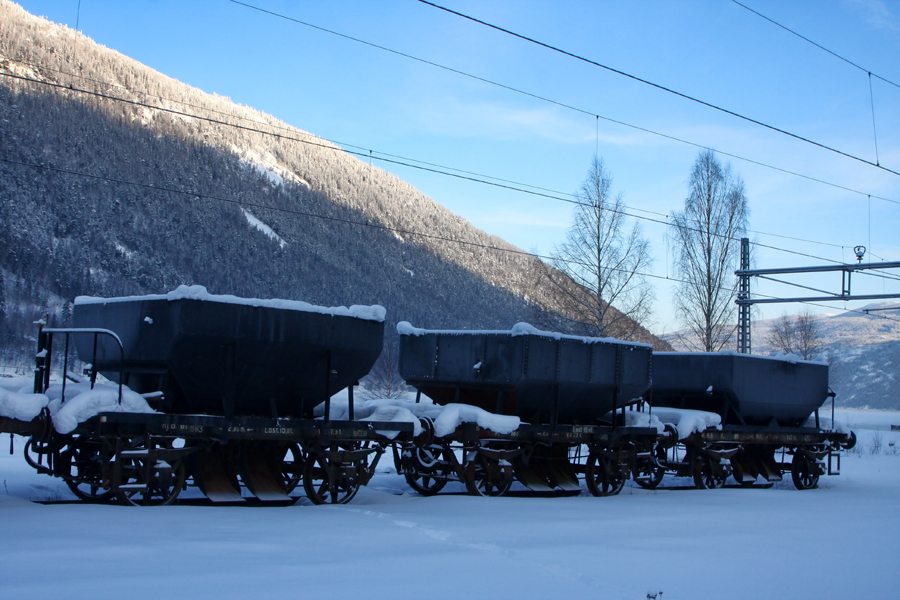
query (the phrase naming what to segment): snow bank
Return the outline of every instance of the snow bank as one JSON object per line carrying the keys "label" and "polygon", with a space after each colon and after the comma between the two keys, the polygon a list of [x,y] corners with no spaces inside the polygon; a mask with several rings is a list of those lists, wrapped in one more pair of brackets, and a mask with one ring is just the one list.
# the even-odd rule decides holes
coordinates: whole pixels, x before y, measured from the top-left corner
{"label": "snow bank", "polygon": [[[439,437],[449,435],[463,423],[476,423],[479,427],[500,434],[507,434],[517,429],[520,423],[519,417],[498,415],[470,405],[458,404],[437,405],[430,401],[416,402],[404,399],[375,399],[362,401],[354,400],[355,419],[362,421],[410,422],[414,424],[414,435],[419,435],[422,431],[419,418],[429,418],[434,422],[435,435]],[[347,420],[349,416],[349,404],[346,399],[332,398],[330,416],[333,420]],[[314,409],[314,417],[324,417],[324,402]]]}
{"label": "snow bank", "polygon": [[245,298],[228,295],[211,295],[204,286],[197,285],[191,286],[181,285],[173,291],[163,295],[153,295],[105,298],[82,296],[76,297],[74,304],[78,305],[87,304],[101,304],[130,301],[157,300],[165,300],[172,301],[186,299],[245,305],[257,307],[264,307],[326,314],[334,316],[348,316],[368,320],[383,322],[386,314],[385,308],[378,305],[367,306],[355,305],[348,307],[323,307],[296,300]]}
{"label": "snow bank", "polygon": [[[819,424],[821,429],[828,431],[833,431],[842,434],[848,434],[852,433],[851,429],[842,421],[835,419],[833,423],[830,417],[825,417],[820,414]],[[816,427],[815,414],[812,414],[803,426],[805,427],[814,428]]]}
{"label": "snow bank", "polygon": [[116,383],[96,384],[91,391],[89,384],[73,384],[66,384],[65,401],[62,397],[62,386],[58,384],[52,385],[47,391],[54,428],[61,434],[71,433],[81,423],[103,412],[140,413],[156,413],[141,395],[137,394],[126,386],[122,386],[122,404],[118,403],[119,388]]}
{"label": "snow bank", "polygon": [[625,411],[625,425],[629,427],[652,427],[656,429],[658,434],[662,434],[665,430],[665,424],[659,418],[655,411],[651,414],[635,411]]}
{"label": "snow bank", "polygon": [[434,420],[435,435],[440,437],[451,434],[461,423],[473,422],[482,428],[500,434],[508,434],[517,429],[520,423],[520,418],[513,416],[497,415],[467,404],[447,404]]}
{"label": "snow bank", "polygon": [[400,335],[422,336],[428,334],[453,335],[506,335],[513,337],[528,335],[546,337],[558,340],[564,339],[578,341],[586,344],[601,343],[611,343],[650,348],[650,345],[638,342],[625,341],[613,338],[604,338],[568,335],[559,333],[540,330],[527,323],[521,322],[516,324],[509,330],[427,330],[414,327],[408,322],[402,321],[397,324],[397,330]]}
{"label": "snow bank", "polygon": [[49,405],[50,399],[44,394],[23,393],[13,392],[0,386],[0,417],[4,417],[21,421],[27,422],[31,421],[38,416],[43,408]]}
{"label": "snow bank", "polygon": [[5,389],[6,391],[20,393],[30,393],[34,387],[34,376],[16,376],[14,377],[0,377],[0,389]]}
{"label": "snow bank", "polygon": [[663,423],[673,425],[677,430],[679,439],[685,439],[695,432],[701,432],[712,427],[721,430],[721,416],[715,413],[703,411],[662,407],[652,407],[652,415],[657,418]]}

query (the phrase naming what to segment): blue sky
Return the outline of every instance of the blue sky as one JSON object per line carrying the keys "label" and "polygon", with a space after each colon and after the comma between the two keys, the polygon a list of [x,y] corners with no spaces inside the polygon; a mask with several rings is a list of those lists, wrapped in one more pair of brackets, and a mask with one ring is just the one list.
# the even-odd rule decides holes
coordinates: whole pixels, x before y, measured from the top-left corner
{"label": "blue sky", "polygon": [[[247,0],[253,5],[582,109],[586,114],[503,89],[222,0],[181,2],[167,0],[115,2],[92,0],[79,0],[18,0],[28,11],[82,30],[89,37],[181,81],[269,113],[297,127],[339,143],[397,155],[567,193],[576,191],[598,149],[629,208],[665,214],[682,207],[697,148],[591,116],[613,119],[856,190],[862,195],[723,156],[745,183],[751,211],[751,237],[762,244],[832,260],[852,260],[852,246],[869,246],[872,260],[900,260],[900,176],[802,142],[410,0],[305,2]],[[873,162],[873,104],[880,164],[900,172],[900,88],[873,77],[871,97],[867,74],[775,26],[729,0],[678,2],[491,2],[444,0],[437,3]],[[882,77],[900,84],[900,2],[841,0],[778,2],[747,0],[744,4]],[[525,249],[547,254],[562,240],[572,217],[572,205],[388,164],[380,164],[474,224]],[[663,224],[642,222],[656,259],[652,273],[664,278],[673,274]],[[672,281],[653,279],[657,295],[655,332],[679,329],[671,309]],[[823,264],[822,260],[755,246],[756,267]],[[900,293],[900,282],[855,275],[854,293]],[[840,274],[793,279],[800,283],[840,292]],[[754,281],[754,290],[771,295],[807,295],[801,290]],[[798,305],[765,305],[758,316],[775,316]],[[861,303],[833,303],[834,309],[861,307]],[[817,244],[781,238],[768,234],[804,238]]]}

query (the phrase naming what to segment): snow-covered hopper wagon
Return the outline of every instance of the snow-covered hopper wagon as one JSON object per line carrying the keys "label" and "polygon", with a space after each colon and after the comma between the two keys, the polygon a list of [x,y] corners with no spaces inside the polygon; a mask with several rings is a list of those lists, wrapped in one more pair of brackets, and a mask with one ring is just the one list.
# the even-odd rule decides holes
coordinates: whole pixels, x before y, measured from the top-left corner
{"label": "snow-covered hopper wagon", "polygon": [[[509,331],[426,331],[402,322],[397,329],[401,333],[399,372],[406,381],[438,404],[470,404],[493,413],[518,417],[523,423],[513,432],[479,431],[471,427],[437,439],[430,449],[407,447],[399,465],[411,486],[423,493],[436,493],[448,479],[463,479],[471,493],[502,494],[509,489],[514,477],[533,490],[579,491],[578,475],[583,473],[590,491],[597,495],[617,494],[628,477],[635,453],[654,445],[658,432],[656,428],[627,426],[616,410],[639,400],[650,387],[652,349],[648,345],[605,339],[576,337],[540,331],[526,324],[518,324]],[[463,463],[456,460],[456,451],[462,449]],[[590,449],[587,457],[579,455],[582,447]]]}
{"label": "snow-covered hopper wagon", "polygon": [[118,381],[120,369],[124,370],[124,383],[138,393],[164,392],[164,412],[234,416],[302,417],[337,391],[343,390],[367,374],[382,351],[384,310],[379,307],[325,308],[294,301],[267,301],[187,293],[119,299],[77,298],[74,306],[73,323],[76,328],[102,328],[116,332],[124,348],[124,362],[120,364],[119,346],[109,336],[98,337],[95,355],[94,335],[73,335],[80,357],[113,381]]}
{"label": "snow-covered hopper wagon", "polygon": [[[297,301],[248,299],[209,295],[203,287],[181,287],[167,295],[124,298],[77,298],[74,305],[73,328],[42,327],[39,337],[37,386],[50,395],[49,371],[54,337],[65,336],[67,363],[69,342],[73,340],[81,360],[91,363],[90,382],[63,384],[52,391],[63,400],[52,417],[57,433],[49,440],[31,441],[25,454],[39,471],[63,477],[74,493],[85,500],[104,500],[114,495],[127,504],[167,504],[177,497],[188,477],[213,501],[243,501],[243,488],[262,501],[292,501],[291,492],[301,481],[308,497],[316,503],[349,501],[373,474],[379,457],[394,438],[412,437],[414,423],[355,421],[351,410],[348,420],[314,419],[314,408],[320,404],[330,405],[331,395],[346,388],[352,401],[352,386],[369,371],[382,351],[384,308],[377,306],[324,308]],[[93,386],[98,372],[121,385]]]}
{"label": "snow-covered hopper wagon", "polygon": [[510,331],[477,332],[457,331],[428,331],[405,327],[401,328],[401,343],[400,374],[408,383],[441,404],[456,402],[470,404],[501,414],[514,415],[529,423],[596,424],[611,412],[639,398],[649,389],[651,382],[651,346],[617,340],[568,336],[542,332],[526,324],[519,324]]}
{"label": "snow-covered hopper wagon", "polygon": [[[720,415],[722,426],[693,434],[684,442],[685,454],[683,459],[660,456],[659,464],[681,475],[693,475],[698,487],[720,487],[731,473],[739,484],[751,485],[760,477],[770,482],[782,480],[782,473],[790,472],[797,489],[816,487],[819,475],[840,473],[840,449],[850,447],[856,442],[851,432],[835,428],[833,420],[833,395],[828,388],[828,364],[800,360],[795,357],[765,357],[726,351],[717,353],[662,352],[654,355],[652,403],[662,413],[668,408],[710,412]],[[832,413],[828,430],[820,427],[819,408],[832,397]],[[784,455],[793,456],[790,462],[784,462]]]}
{"label": "snow-covered hopper wagon", "polygon": [[708,411],[720,414],[726,424],[741,425],[775,425],[792,427],[801,426],[828,398],[828,364],[777,357],[768,357],[730,352],[709,353],[671,352],[654,353],[653,394],[654,405]]}

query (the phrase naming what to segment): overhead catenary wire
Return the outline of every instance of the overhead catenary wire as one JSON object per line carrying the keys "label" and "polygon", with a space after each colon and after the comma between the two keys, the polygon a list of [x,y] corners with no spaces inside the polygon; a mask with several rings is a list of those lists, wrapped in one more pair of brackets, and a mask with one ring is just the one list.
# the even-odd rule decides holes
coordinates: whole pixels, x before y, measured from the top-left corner
{"label": "overhead catenary wire", "polygon": [[[310,134],[311,137],[323,140],[345,148],[354,148],[387,157],[420,164],[528,188],[565,196],[576,197],[572,193],[507,179],[395,154],[364,148],[351,143],[320,137]],[[99,80],[82,75],[19,60],[19,63],[48,70],[98,84],[119,88],[141,96],[156,98],[162,100],[244,121],[248,121],[258,124],[258,120],[172,98],[155,94],[130,89],[121,84]],[[837,248],[848,248],[848,244],[840,244],[757,230],[747,229],[748,233]],[[668,219],[668,214],[641,208],[631,205],[625,205],[628,209]],[[267,123],[272,129],[293,133],[300,133],[297,128]],[[892,200],[859,192],[855,192],[867,196],[870,212],[871,208],[870,202],[872,197],[893,202]],[[698,147],[743,160],[748,160],[709,148],[698,146]],[[29,82],[45,83],[39,80],[28,79]],[[870,249],[869,253],[883,260],[887,260],[876,255]],[[119,100],[115,97],[106,96],[112,100]],[[67,89],[76,90],[68,86],[61,86]],[[269,134],[260,130],[253,130],[263,133]],[[195,115],[194,118],[202,118]],[[601,117],[597,116],[598,122]]]}
{"label": "overhead catenary wire", "polygon": [[[588,267],[592,266],[582,262],[537,254],[514,248],[504,248],[487,244],[452,238],[431,233],[425,233],[372,222],[370,220],[360,221],[338,217],[238,200],[171,187],[152,185],[109,176],[92,174],[74,170],[9,159],[0,157],[0,162],[77,176],[161,192],[172,193],[193,198],[227,203],[241,207],[247,207],[318,219],[341,224],[381,230],[401,234],[469,246],[553,262],[554,261]],[[635,275],[678,283],[690,283],[689,281],[667,276],[636,272]],[[871,317],[900,322],[900,320],[882,315],[869,315],[860,310],[837,307],[842,310],[864,314]],[[754,293],[758,296],[768,298],[777,298],[766,294]],[[828,308],[832,307],[806,302],[801,303]],[[631,272],[623,269],[610,268],[611,271]],[[718,288],[724,291],[733,291],[725,286]]]}
{"label": "overhead catenary wire", "polygon": [[871,73],[869,73],[868,77],[870,96],[870,101],[872,118],[873,130],[873,136],[875,149],[876,159],[876,163],[879,163],[878,147],[877,138],[877,131],[875,119],[874,103],[874,99],[871,82]]}
{"label": "overhead catenary wire", "polygon": [[[356,148],[370,153],[374,151],[381,156],[402,160],[510,184],[560,195],[575,197],[571,193],[476,172],[404,156],[366,148],[347,142],[325,138],[309,134],[313,138],[320,139],[345,148]],[[121,84],[99,80],[82,75],[20,60],[19,63],[55,72],[101,85],[116,87],[141,96],[150,97],[217,114],[243,121],[247,121],[258,124],[258,120],[172,98],[131,89]],[[900,202],[844,187],[824,181],[812,178],[731,154],[675,138],[669,138],[736,159],[745,161],[855,193],[866,196],[869,202],[874,198],[900,204]],[[852,247],[848,245],[809,239],[757,230],[747,229],[748,233],[837,248]],[[631,210],[667,218],[668,214],[632,206],[626,206]],[[301,133],[297,128],[267,123],[272,129],[293,133]],[[34,83],[52,83],[18,76],[16,77]],[[74,91],[80,91],[70,86],[56,85]],[[644,131],[665,137],[671,137],[648,130]],[[110,100],[120,100],[112,96],[105,96]],[[620,123],[629,127],[636,127],[624,123]],[[193,118],[203,118],[194,114]],[[165,107],[152,107],[165,110]],[[604,117],[597,116],[598,121]],[[270,133],[253,129],[262,133]],[[185,116],[192,116],[185,112]],[[230,122],[225,124],[231,126]]]}
{"label": "overhead catenary wire", "polygon": [[831,152],[871,166],[895,175],[900,176],[900,172],[888,168],[863,158],[777,127],[739,113],[639,77],[552,45],[454,10],[434,3],[427,0],[417,0],[420,2],[451,14],[512,36],[586,63],[631,79],[655,88],[726,114]]}
{"label": "overhead catenary wire", "polygon": [[[504,248],[487,244],[416,231],[373,222],[369,220],[360,221],[294,209],[273,206],[240,200],[231,199],[195,191],[143,183],[105,175],[101,175],[24,161],[0,157],[0,162],[76,176],[118,184],[141,188],[158,192],[172,193],[192,198],[209,200],[231,204],[241,207],[247,207],[273,211],[291,215],[308,217],[333,222],[382,230],[402,234],[464,245],[546,260],[586,266],[590,265],[576,261],[546,256],[514,248]],[[638,273],[639,275],[678,282],[683,281],[648,273]],[[611,270],[625,272],[624,268]]]}
{"label": "overhead catenary wire", "polygon": [[874,99],[874,95],[871,82],[873,76],[893,86],[900,88],[898,84],[874,73],[858,64],[791,29],[736,0],[732,0],[733,3],[762,18],[767,21],[850,65],[866,74],[868,79],[873,129],[873,136],[876,160],[876,164],[880,165],[877,138],[877,130],[875,120]]}
{"label": "overhead catenary wire", "polygon": [[811,44],[865,73],[893,86],[900,88],[900,84],[894,82],[886,78],[876,74],[841,55],[823,46],[801,34],[789,28],[761,13],[736,0],[730,0],[735,4],[751,12],[782,29]]}
{"label": "overhead catenary wire", "polygon": [[[507,183],[525,188],[543,191],[562,196],[576,197],[574,194],[553,189],[503,178],[444,165],[380,151],[374,151],[379,155],[378,159],[382,156],[416,163],[437,168],[500,182]],[[255,119],[217,110],[183,101],[154,94],[133,90],[120,84],[95,79],[82,75],[23,61],[17,61],[23,64],[42,68],[95,83],[119,88],[143,96],[157,98],[169,102],[173,102],[178,104],[237,119],[242,121],[259,122]],[[752,229],[748,229],[747,233],[772,237],[812,244],[844,249],[852,246],[786,235]],[[314,138],[321,139],[344,148],[354,148],[367,151],[371,160],[372,150],[346,142],[309,135]],[[668,220],[668,214],[626,205],[629,210],[655,215]],[[268,123],[267,126],[277,130],[294,133],[300,133],[296,128]],[[893,202],[893,200],[882,198],[865,193],[869,202],[869,211],[871,211],[870,201],[872,197]],[[712,149],[699,146],[699,147],[743,160],[748,160]],[[28,79],[19,77],[33,83],[50,83],[38,80]],[[186,113],[176,113],[195,118],[203,117]],[[156,107],[149,105],[142,105],[148,107],[163,110],[169,110],[164,107]],[[254,129],[250,130],[268,135],[270,132]],[[888,260],[870,251],[869,253],[882,260]],[[103,96],[113,101],[121,99],[111,96]],[[68,86],[59,86],[74,91],[80,91]],[[825,261],[832,260],[820,257],[812,257]],[[224,123],[230,127],[231,123]],[[871,245],[871,232],[870,234],[870,247]],[[597,116],[598,120],[603,117]],[[641,218],[635,215],[634,218]],[[855,192],[861,194],[865,192]],[[804,177],[802,174],[797,176]],[[831,185],[826,182],[821,182]]]}
{"label": "overhead catenary wire", "polygon": [[[303,213],[299,211],[287,211],[290,212],[294,212],[297,214],[304,214],[307,216],[318,218],[325,218],[334,221],[338,221],[353,225],[357,225],[369,227],[377,227],[381,229],[384,229],[401,233],[406,233],[409,235],[439,239],[449,242],[454,243],[466,244],[504,252],[511,252],[524,255],[533,256],[536,258],[545,259],[553,259],[553,257],[547,257],[527,252],[522,251],[496,247],[488,245],[475,243],[466,241],[420,233],[421,232],[406,231],[399,229],[376,224],[358,222],[344,219],[338,219],[331,217],[309,213]],[[274,207],[270,207],[243,202],[231,201],[236,204],[265,209],[278,211],[282,211],[284,210]],[[657,275],[646,273],[641,275],[658,279],[664,279],[676,282],[687,283],[681,280],[671,278],[667,276],[663,277]],[[133,182],[128,182],[111,178],[104,178],[100,177],[100,179],[105,179],[108,181],[113,182],[124,183],[130,185],[142,185]],[[163,191],[171,191],[184,194],[184,191],[168,190],[154,186],[143,185],[143,186],[154,190]],[[227,201],[226,199],[221,199],[203,195],[201,194],[188,194],[200,198],[204,198]],[[81,175],[88,177],[97,177],[92,175],[71,171],[59,170],[61,171]],[[169,111],[178,114],[185,114],[185,116],[201,119],[204,118],[195,115],[191,115],[183,113],[178,113],[178,111]],[[40,168],[53,168],[43,165],[35,165],[33,164],[28,166]],[[803,303],[815,306],[820,306],[824,308],[834,308],[807,302]],[[864,312],[858,310],[842,308],[841,310],[852,312]],[[27,164],[22,162],[0,159],[10,163]],[[161,107],[147,106],[150,108],[161,110],[167,110]],[[255,129],[252,131],[257,131],[260,133],[268,134],[270,133]],[[36,80],[30,80],[36,83],[48,83]],[[772,247],[773,249],[785,251],[784,249]],[[112,97],[108,97],[113,100],[123,100]],[[220,123],[224,125],[233,126],[229,123]],[[879,315],[870,315],[876,317],[886,318]],[[756,294],[765,297],[773,297],[760,294]],[[58,86],[67,89],[71,89],[71,87],[67,88],[64,86]],[[309,143],[304,140],[296,140],[306,143]],[[341,150],[338,148],[330,148],[328,149]],[[637,218],[641,218],[635,215],[629,215]],[[824,244],[823,242],[811,242],[814,243],[819,243]],[[778,235],[776,234],[763,234],[766,235]],[[781,237],[791,237],[789,236],[778,236]],[[898,319],[893,319],[887,318],[890,320],[896,320]],[[574,262],[572,261],[562,261],[565,262]],[[376,159],[383,160],[380,157]],[[793,240],[798,238],[789,238]],[[407,166],[415,166],[413,165],[404,165]],[[284,130],[288,128],[280,128]],[[394,161],[386,161],[390,163]],[[527,184],[519,184],[523,186]],[[520,192],[524,190],[516,190]],[[820,259],[824,261],[828,259]],[[875,311],[879,309],[871,309]],[[358,153],[350,153],[353,154],[360,154]],[[180,103],[180,101],[174,101]]]}
{"label": "overhead catenary wire", "polygon": [[[350,151],[333,145],[326,140],[320,142],[267,131],[244,125],[237,124],[138,101],[52,82],[39,80],[23,76],[0,72],[0,76],[10,77],[28,82],[40,84],[72,92],[76,92],[132,105],[161,111],[180,116],[201,120],[212,124],[226,126],[314,146],[332,151],[348,153],[364,159],[371,156],[368,152]],[[576,199],[558,196],[533,189],[523,189],[510,184],[484,180],[474,176],[443,171],[439,169],[388,158],[376,155],[376,160],[477,183],[577,205],[586,205]],[[756,242],[755,246],[837,264],[842,262],[802,252]],[[609,211],[633,218],[668,226],[669,222],[610,208]],[[713,237],[728,238],[731,242],[740,240],[712,232]],[[875,273],[863,273],[869,276],[880,276]],[[700,232],[700,230],[689,228],[687,230]],[[881,277],[893,278],[887,274]]]}
{"label": "overhead catenary wire", "polygon": [[869,195],[873,198],[900,205],[900,200],[893,199],[863,192],[849,187],[742,156],[713,148],[709,146],[601,115],[589,110],[581,108],[489,79],[424,59],[355,37],[332,30],[273,11],[236,0],[228,0],[229,2],[329,34],[450,72],[570,110],[611,123],[711,152],[737,160],[838,189],[862,196]]}

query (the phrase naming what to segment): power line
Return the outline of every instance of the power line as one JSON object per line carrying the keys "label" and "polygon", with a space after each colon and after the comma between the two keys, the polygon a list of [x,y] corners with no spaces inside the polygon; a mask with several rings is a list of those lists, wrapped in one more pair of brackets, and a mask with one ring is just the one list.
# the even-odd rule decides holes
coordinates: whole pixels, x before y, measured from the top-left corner
{"label": "power line", "polygon": [[878,153],[877,136],[877,132],[875,120],[874,102],[874,98],[872,89],[871,78],[871,73],[869,73],[868,77],[870,96],[870,101],[872,118],[873,128],[873,136],[875,148],[876,158],[876,163],[880,162]]}
{"label": "power line", "polygon": [[[883,315],[871,315],[865,310],[874,310],[872,309],[850,309],[843,307],[838,307],[821,304],[813,302],[798,302],[795,304],[803,304],[831,310],[840,310],[846,312],[857,313],[872,317],[879,318],[891,321],[900,322],[900,319],[896,319],[891,317],[887,317]],[[771,296],[767,296],[770,298],[775,298]]]}
{"label": "power line", "polygon": [[[189,107],[194,108],[244,121],[258,123],[257,120],[227,112],[215,110],[205,106],[197,105],[181,100],[131,89],[117,83],[104,81],[38,64],[20,60],[19,63],[55,72],[101,85],[116,87],[142,96],[155,98]],[[410,161],[420,164],[492,180],[556,194],[563,196],[575,197],[573,193],[566,192],[493,176],[486,174],[470,171],[399,155],[378,151],[374,151],[380,155],[405,161]],[[850,246],[845,245],[762,231],[747,229],[748,233],[837,248],[846,248]],[[361,150],[365,150],[371,154],[374,150],[365,148],[350,143],[324,138],[319,138],[345,148],[355,148]],[[667,214],[631,206],[625,206],[631,210],[667,218]],[[267,125],[273,129],[295,133],[299,131],[295,128],[267,123]],[[702,148],[741,160],[753,161],[702,146],[697,146]],[[202,118],[188,113],[177,113],[196,118]],[[120,99],[110,96],[103,96],[109,99],[116,100]],[[38,80],[26,79],[31,82],[44,83]],[[875,196],[877,198],[893,202],[892,200]],[[269,134],[260,130],[252,129],[261,133]],[[72,87],[61,86],[74,91]],[[773,169],[782,170],[775,167],[768,167]],[[816,257],[822,260],[830,260],[824,258]],[[800,177],[806,177],[802,175],[794,174]],[[827,182],[821,182],[830,185],[834,185]],[[603,118],[597,115],[597,119]],[[876,257],[884,259],[872,253]],[[230,122],[225,124],[231,126]],[[656,134],[667,137],[663,134]],[[866,195],[871,199],[871,195]],[[627,124],[621,124],[632,127]],[[312,137],[318,137],[311,134]],[[683,142],[689,144],[692,142]],[[855,192],[861,194],[864,192]]]}
{"label": "power line", "polygon": [[[870,104],[873,127],[873,137],[876,160],[876,165],[880,165],[880,163],[877,140],[877,132],[875,120],[874,97],[872,86],[872,79],[873,73],[848,59],[830,50],[795,31],[781,24],[736,0],[732,0],[732,2],[751,12],[782,29],[794,35],[854,67],[867,74],[869,93],[870,91]],[[877,75],[874,75],[879,79],[896,87],[900,88],[900,85]]]}
{"label": "power line", "polygon": [[[369,221],[359,221],[293,209],[276,207],[262,204],[225,198],[193,191],[148,184],[112,177],[87,173],[79,171],[0,157],[0,162],[71,175],[155,191],[177,194],[192,198],[203,199],[260,209],[307,217],[349,225],[354,225],[452,243],[475,247],[545,260],[561,262],[583,266],[591,266],[585,263],[536,254],[515,248],[506,248],[427,233],[394,227]],[[647,273],[634,273],[643,276],[685,283],[681,280]],[[610,268],[614,271],[627,272],[626,270]]]}
{"label": "power line", "polygon": [[422,3],[501,32],[597,67],[601,68],[707,107],[793,138],[843,156],[899,176],[900,172],[888,168],[868,160],[777,127],[675,90],[614,68],[585,57],[562,49],[476,18],[425,0],[417,0]]}
{"label": "power line", "polygon": [[[508,190],[582,206],[587,205],[575,199],[558,196],[533,189],[524,189],[496,181],[490,181],[473,176],[439,170],[445,167],[434,168],[379,156],[372,156],[371,151],[369,153],[346,150],[327,143],[317,142],[272,132],[202,116],[132,100],[52,82],[38,80],[22,76],[5,73],[0,73],[0,75],[69,91],[82,93],[96,97],[160,111],[184,117],[194,118],[217,125],[222,125],[305,144],[333,151],[342,152],[364,158],[374,158],[380,161],[495,187]],[[837,264],[841,262],[809,254],[756,242],[755,246]],[[608,208],[612,212],[633,218],[669,226],[667,221]],[[729,238],[720,234],[712,233],[714,237],[726,238],[732,241],[739,241],[739,238]],[[692,227],[686,230],[701,232]],[[874,273],[865,273],[870,276],[879,276]]]}
{"label": "power line", "polygon": [[[594,115],[585,110],[567,105],[466,73],[449,69],[453,72],[532,97],[617,124],[706,150],[725,156],[774,170],[853,193],[900,205],[900,201],[871,194],[746,158],[672,136],[598,115]],[[141,96],[156,98],[167,101],[244,121],[258,123],[257,120],[168,97],[132,89],[117,83],[104,81],[35,63],[19,60],[19,63],[69,76],[102,85],[116,87]],[[393,154],[375,150],[380,155],[444,169],[562,195],[574,196],[573,194],[530,184],[524,183]],[[748,229],[750,233],[839,248],[844,248],[849,246]],[[369,152],[374,151],[351,143],[325,138],[319,138],[346,148],[355,148]],[[273,129],[290,132],[298,132],[296,128],[267,123]],[[631,206],[632,210],[667,217],[666,214]],[[261,11],[306,25],[306,23],[257,8]],[[312,25],[308,26],[343,37],[349,37]],[[39,80],[21,78],[32,82],[45,83]],[[244,6],[253,7],[233,0],[228,0]],[[353,38],[347,38],[365,44],[369,43]],[[392,50],[373,45],[374,47],[392,52]],[[440,68],[447,68],[439,65],[422,61]],[[402,55],[416,60],[420,59],[406,55]]]}
{"label": "power line", "polygon": [[894,82],[874,73],[852,61],[823,46],[795,31],[783,25],[736,0],[732,0],[732,2],[751,12],[782,29],[811,44],[867,74],[896,87],[900,88],[900,84]]}
{"label": "power line", "polygon": [[508,85],[443,65],[364,40],[338,32],[269,10],[235,0],[228,0],[229,2],[326,33],[399,56],[516,93],[608,122],[704,150],[708,150],[717,154],[773,170],[862,196],[867,196],[899,205],[900,201],[864,192],[838,184],[728,152],[722,151],[705,145],[601,115],[593,112]]}
{"label": "power line", "polygon": [[[72,175],[161,192],[173,193],[193,198],[217,201],[242,207],[244,206],[299,216],[313,218],[348,225],[352,225],[463,245],[549,261],[555,261],[564,263],[590,267],[591,265],[577,261],[535,254],[514,248],[506,248],[410,230],[393,227],[369,221],[360,221],[292,209],[276,207],[249,202],[236,200],[175,188],[152,185],[116,178],[22,161],[18,161],[0,157],[1,162]],[[676,278],[648,273],[635,272],[636,275],[679,283],[689,283],[688,281]],[[871,317],[897,321],[900,320],[880,315],[867,315]],[[628,272],[624,269],[609,268],[611,271]],[[724,291],[733,291],[729,287],[719,287]],[[828,308],[833,308],[806,302],[806,304]],[[763,294],[755,294],[767,298],[777,298]],[[851,312],[862,312],[852,309],[842,309]]]}

